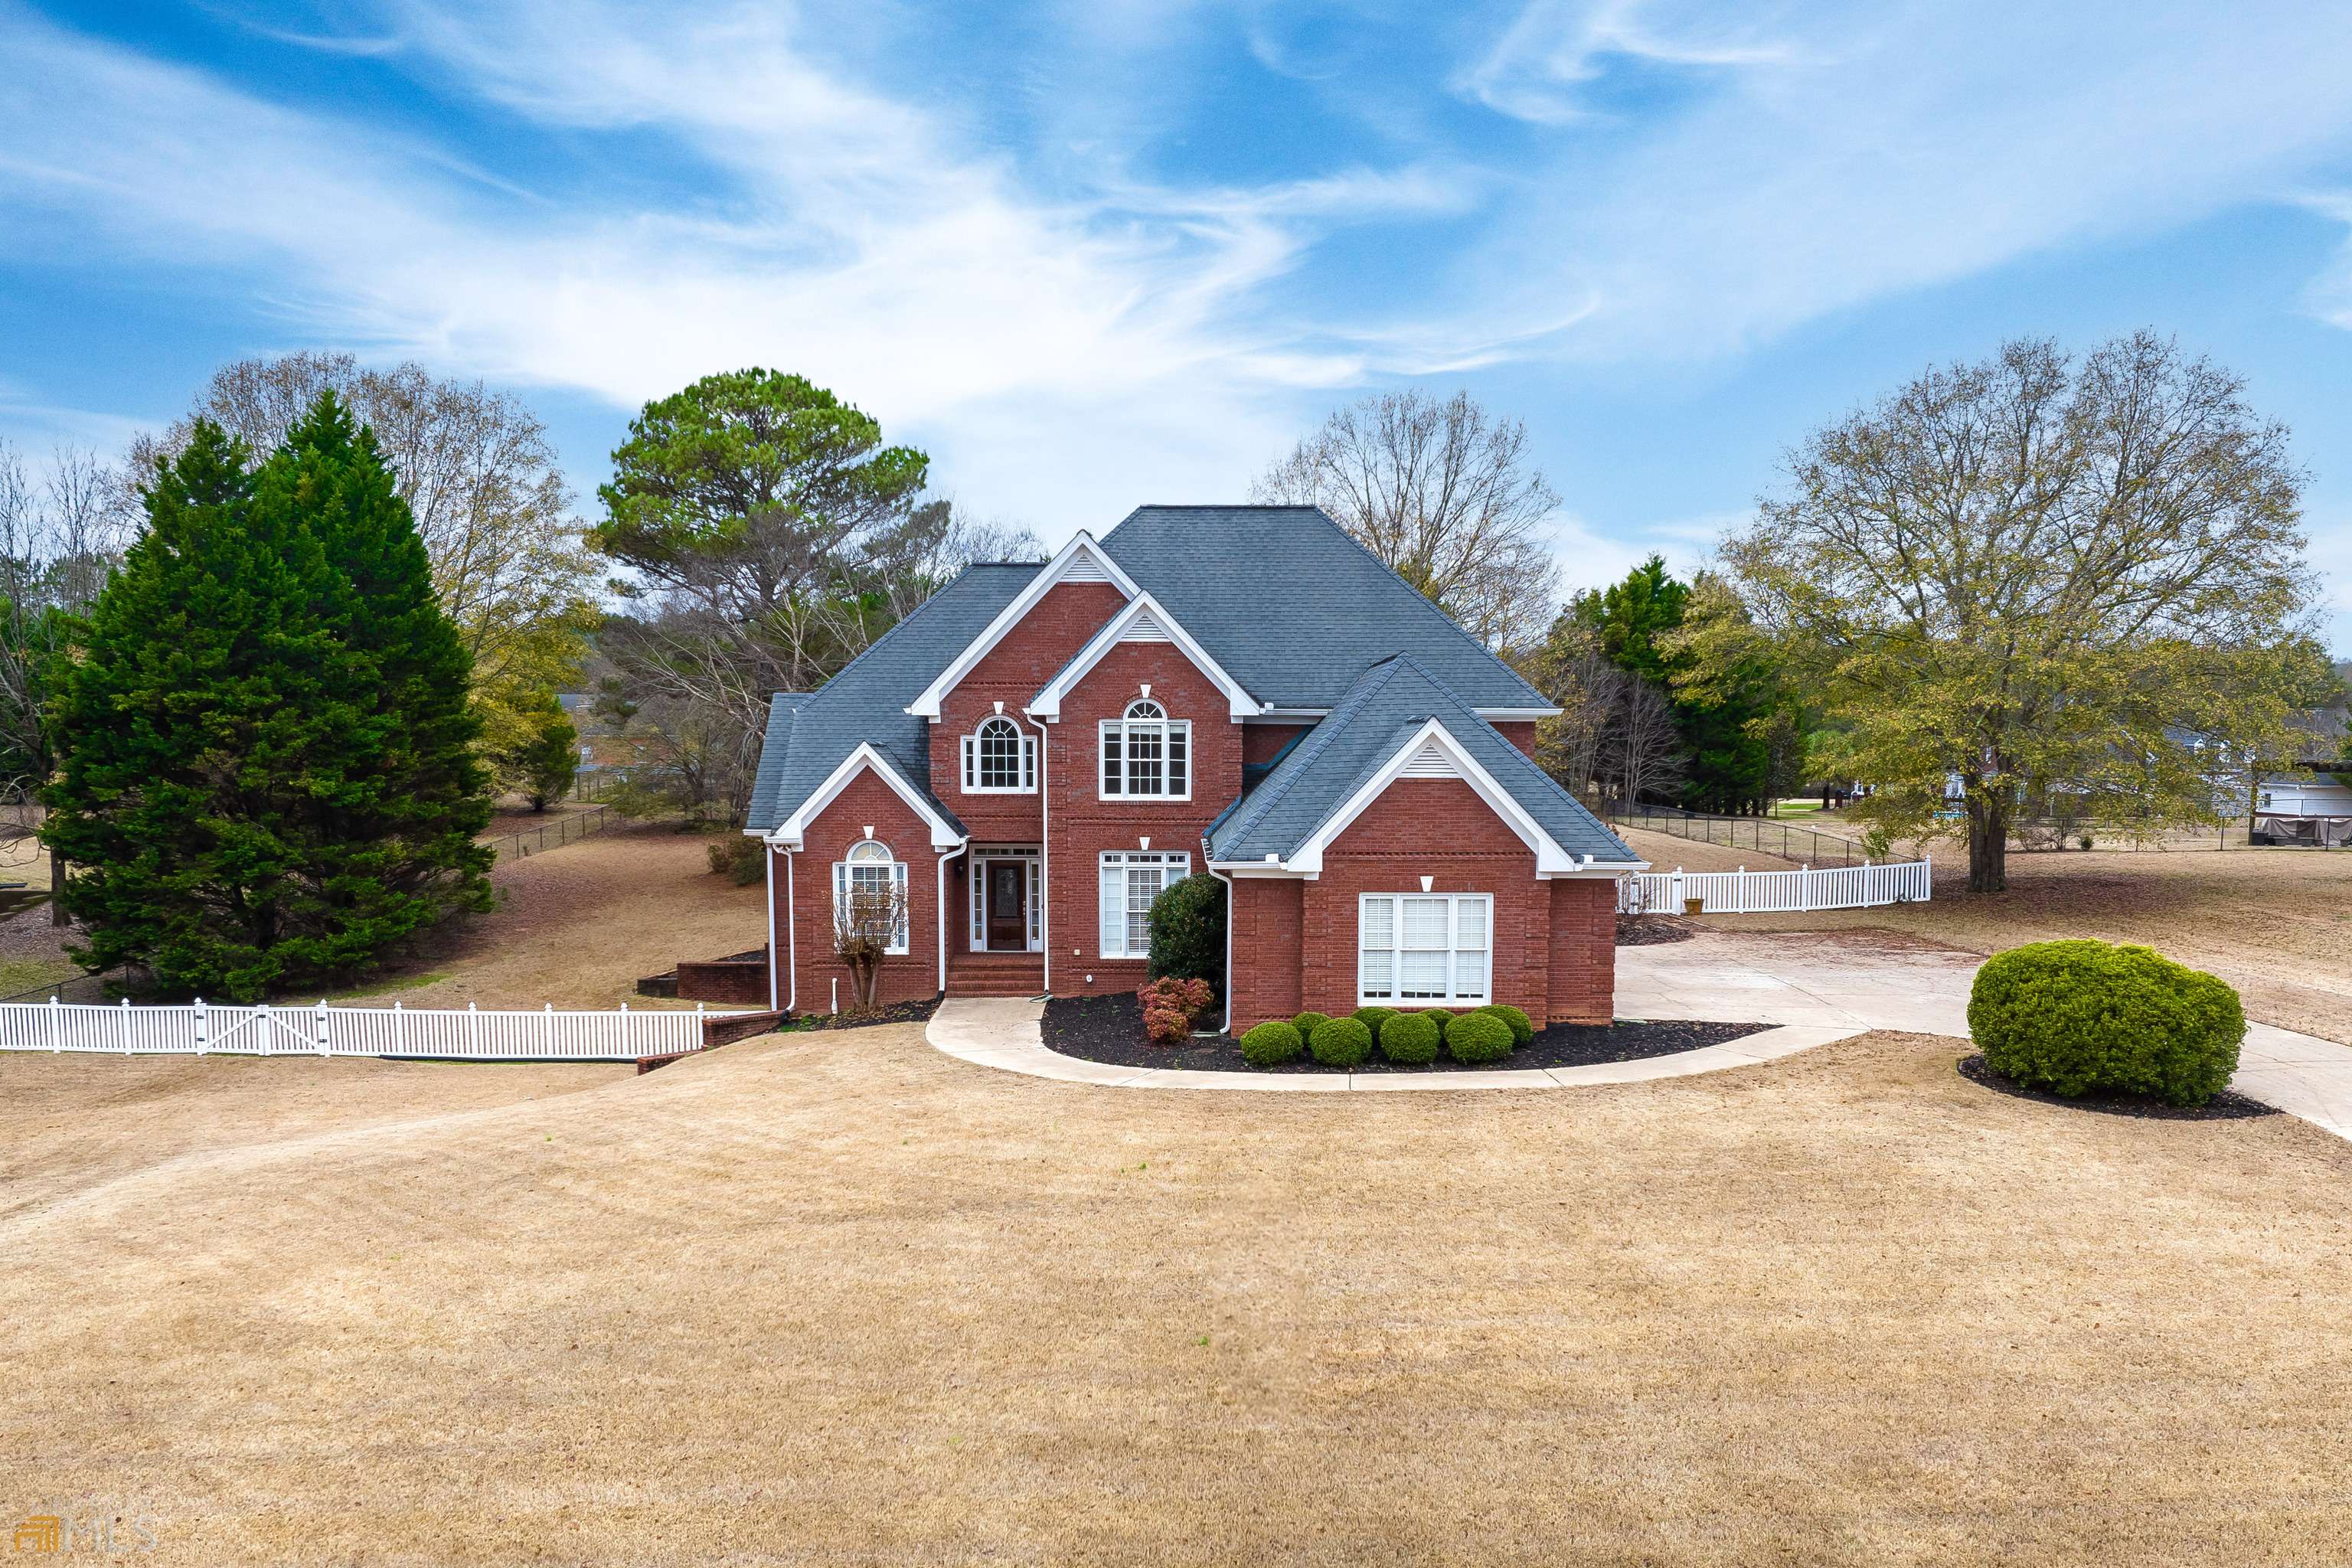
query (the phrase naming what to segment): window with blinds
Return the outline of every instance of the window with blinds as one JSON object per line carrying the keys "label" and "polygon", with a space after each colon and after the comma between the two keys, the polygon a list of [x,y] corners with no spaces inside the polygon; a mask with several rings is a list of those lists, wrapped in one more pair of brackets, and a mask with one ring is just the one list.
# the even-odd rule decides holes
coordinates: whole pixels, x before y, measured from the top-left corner
{"label": "window with blinds", "polygon": [[1491,999],[1491,894],[1366,894],[1360,897],[1359,993],[1362,1004],[1484,1003]]}
{"label": "window with blinds", "polygon": [[1167,886],[1190,875],[1189,853],[1147,852],[1105,852],[1100,858],[1100,907],[1099,953],[1104,958],[1145,958],[1149,952],[1149,915],[1152,903]]}

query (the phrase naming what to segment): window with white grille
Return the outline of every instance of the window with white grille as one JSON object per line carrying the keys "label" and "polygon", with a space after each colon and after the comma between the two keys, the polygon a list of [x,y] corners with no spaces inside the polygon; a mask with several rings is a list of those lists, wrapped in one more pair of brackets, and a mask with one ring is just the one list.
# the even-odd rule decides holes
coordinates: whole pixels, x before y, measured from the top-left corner
{"label": "window with white grille", "polygon": [[1000,715],[989,718],[962,741],[962,787],[966,793],[1034,793],[1036,788],[1036,752],[1034,737],[1024,733],[1013,720]]}
{"label": "window with white grille", "polygon": [[1160,704],[1144,698],[1129,704],[1121,719],[1100,724],[1101,763],[1100,794],[1102,798],[1148,798],[1181,800],[1190,799],[1190,721],[1171,720]]}
{"label": "window with white grille", "polygon": [[844,861],[834,864],[835,920],[853,919],[860,924],[871,921],[877,927],[885,912],[895,920],[887,950],[889,954],[907,954],[910,950],[908,914],[908,867],[895,860],[887,846],[868,839],[851,846]]}
{"label": "window with white grille", "polygon": [[1448,1002],[1484,1003],[1491,999],[1492,895],[1480,894],[1366,894],[1360,897],[1359,994],[1363,1003],[1433,1005]]}
{"label": "window with white grille", "polygon": [[1144,958],[1149,952],[1149,915],[1153,901],[1167,886],[1190,875],[1189,853],[1143,852],[1105,852],[1100,858],[1099,955],[1106,958]]}

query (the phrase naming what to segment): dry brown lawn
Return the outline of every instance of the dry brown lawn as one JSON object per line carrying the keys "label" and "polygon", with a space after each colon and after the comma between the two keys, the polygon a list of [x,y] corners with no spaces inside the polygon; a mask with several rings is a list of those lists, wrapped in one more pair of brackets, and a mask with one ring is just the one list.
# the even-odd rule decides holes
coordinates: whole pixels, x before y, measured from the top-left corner
{"label": "dry brown lawn", "polygon": [[1713,917],[1739,930],[1894,929],[1986,953],[2032,941],[2083,937],[2147,943],[2185,963],[2218,973],[2241,990],[2249,1014],[2259,1020],[2352,1044],[2352,852],[2242,848],[2229,851],[2011,853],[2007,892],[1982,896],[1965,892],[1963,858],[1956,855],[1948,876],[1941,865],[1927,905],[1798,915]]}
{"label": "dry brown lawn", "polygon": [[2352,1147],[2289,1117],[2205,1124],[2122,1120],[1996,1096],[1957,1077],[1953,1040],[1875,1035],[1755,1069],[1596,1090],[1329,1096],[1129,1091],[1042,1082],[944,1058],[907,1026],[746,1043],[637,1079],[604,1070],[317,1063],[0,1059],[14,1138],[0,1154],[8,1379],[0,1387],[0,1504],[98,1494],[145,1505],[167,1563],[2308,1563],[2340,1560],[2352,1532],[2352,1384],[2342,1304],[2352,1296]]}
{"label": "dry brown lawn", "polygon": [[677,960],[714,958],[755,948],[764,941],[765,891],[761,883],[739,888],[708,870],[707,837],[680,833],[667,825],[632,825],[611,828],[561,848],[499,861],[491,875],[502,901],[492,913],[458,920],[419,954],[347,999],[377,998],[419,1007],[595,1007],[672,1005],[635,995],[635,980],[668,970]]}
{"label": "dry brown lawn", "polygon": [[1796,863],[1748,847],[1727,847],[1657,832],[1613,826],[1612,830],[1650,865],[1653,872],[1669,873],[1677,868],[1691,872],[1733,871],[1744,868],[1754,871],[1791,869]]}

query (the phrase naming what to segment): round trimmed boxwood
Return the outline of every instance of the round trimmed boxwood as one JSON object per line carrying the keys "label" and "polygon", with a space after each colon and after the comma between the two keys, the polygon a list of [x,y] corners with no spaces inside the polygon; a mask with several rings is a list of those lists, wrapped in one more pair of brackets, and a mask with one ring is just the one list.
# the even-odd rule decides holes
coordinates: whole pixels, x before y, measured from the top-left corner
{"label": "round trimmed boxwood", "polygon": [[1352,1068],[1360,1065],[1369,1058],[1373,1043],[1372,1032],[1363,1024],[1352,1018],[1327,1019],[1313,1030],[1307,1040],[1308,1048],[1317,1062],[1328,1067]]}
{"label": "round trimmed boxwood", "polygon": [[2144,946],[2076,939],[2027,944],[1996,955],[1980,967],[1967,1011],[1971,1033],[1992,1069],[2014,1082],[2070,1098],[2102,1092],[2143,1092],[2179,1105],[2203,1105],[2225,1086],[2236,1068],[2246,1022],[2233,988],[2211,974],[2188,968]]}
{"label": "round trimmed boxwood", "polygon": [[1422,1065],[1434,1061],[1440,1049],[1441,1037],[1438,1027],[1426,1015],[1396,1013],[1384,1021],[1378,1031],[1379,1048],[1389,1060],[1404,1065]]}
{"label": "round trimmed boxwood", "polygon": [[1264,1068],[1277,1066],[1296,1058],[1305,1046],[1298,1030],[1290,1023],[1276,1020],[1257,1025],[1243,1036],[1240,1044],[1244,1060],[1251,1066]]}
{"label": "round trimmed boxwood", "polygon": [[1305,1011],[1297,1015],[1290,1020],[1294,1027],[1297,1029],[1303,1038],[1311,1040],[1314,1030],[1324,1023],[1329,1021],[1329,1016],[1318,1012]]}
{"label": "round trimmed boxwood", "polygon": [[1500,1060],[1510,1053],[1514,1039],[1508,1024],[1490,1013],[1477,1012],[1456,1016],[1444,1031],[1446,1049],[1454,1059],[1469,1065]]}
{"label": "round trimmed boxwood", "polygon": [[1478,1010],[1502,1020],[1509,1028],[1513,1038],[1513,1050],[1524,1047],[1531,1042],[1537,1031],[1528,1015],[1519,1008],[1507,1005],[1491,1004]]}
{"label": "round trimmed boxwood", "polygon": [[1442,1037],[1454,1020],[1454,1015],[1446,1009],[1439,1008],[1432,1008],[1423,1012],[1422,1016],[1430,1019],[1438,1028]]}
{"label": "round trimmed boxwood", "polygon": [[1397,1010],[1382,1006],[1370,1005],[1358,1008],[1352,1016],[1356,1020],[1364,1023],[1373,1033],[1376,1038],[1387,1020],[1397,1016]]}

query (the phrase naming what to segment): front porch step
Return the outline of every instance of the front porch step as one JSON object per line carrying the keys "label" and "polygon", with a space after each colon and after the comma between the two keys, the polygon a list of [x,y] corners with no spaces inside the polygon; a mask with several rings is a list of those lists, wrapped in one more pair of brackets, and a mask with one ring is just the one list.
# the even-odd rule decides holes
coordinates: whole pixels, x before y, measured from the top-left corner
{"label": "front porch step", "polygon": [[1044,954],[1033,952],[968,952],[950,956],[946,991],[952,995],[998,996],[1034,996],[1044,990]]}

